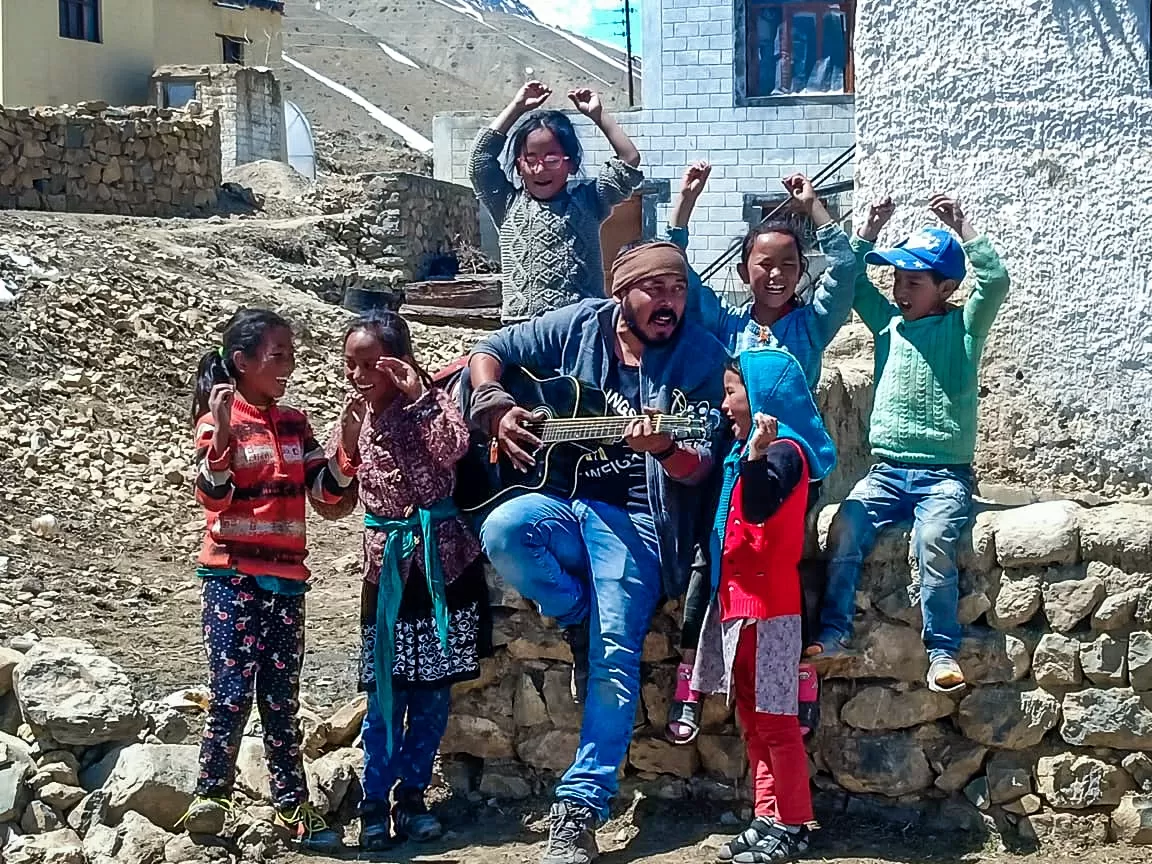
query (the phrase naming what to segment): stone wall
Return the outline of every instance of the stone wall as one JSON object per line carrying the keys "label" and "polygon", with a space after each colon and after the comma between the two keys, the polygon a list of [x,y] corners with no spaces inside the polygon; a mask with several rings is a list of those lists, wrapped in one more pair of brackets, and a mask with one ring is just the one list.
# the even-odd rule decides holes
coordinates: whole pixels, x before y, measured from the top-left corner
{"label": "stone wall", "polygon": [[271,70],[235,65],[218,64],[199,66],[166,66],[158,68],[153,76],[152,102],[165,106],[165,86],[175,82],[195,83],[195,99],[200,102],[205,112],[218,111],[220,127],[222,170],[226,171],[236,166],[260,160],[285,161],[287,150],[283,100],[279,83]]}
{"label": "stone wall", "polygon": [[409,173],[393,173],[367,177],[366,199],[362,208],[345,221],[329,223],[337,238],[348,247],[352,254],[390,272],[395,283],[424,280],[435,267],[439,256],[451,256],[455,250],[465,246],[479,248],[478,204],[472,191],[468,188]]}
{"label": "stone wall", "polygon": [[[921,613],[908,597],[915,588],[906,529],[887,532],[863,570],[854,654],[823,670],[820,725],[808,742],[815,785],[832,808],[958,828],[990,826],[1044,842],[1055,837],[1152,843],[1152,655],[1152,506],[1115,505],[1089,509],[1064,501],[979,513],[963,545],[960,612],[966,631],[960,662],[972,687],[956,698],[932,693],[923,686],[928,664],[920,638]],[[485,662],[483,679],[459,686],[443,752],[454,755],[444,770],[456,785],[485,795],[517,797],[548,790],[556,774],[566,769],[577,747],[581,713],[569,695],[570,653],[557,628],[541,618],[494,574],[496,657]],[[660,737],[673,691],[680,609],[672,602],[657,613],[643,650],[643,691],[622,787],[664,797],[741,801],[750,795],[744,749],[732,713],[716,697],[705,700],[702,734],[695,745],[674,748]],[[821,554],[835,507],[823,510],[810,542],[810,557]]]}
{"label": "stone wall", "polygon": [[[860,3],[857,20],[857,202],[861,205],[884,193],[894,194],[899,210],[883,241],[891,241],[926,221],[926,194],[940,188],[958,194],[977,229],[986,232],[999,250],[1013,280],[1012,291],[993,329],[985,355],[979,465],[983,475],[1027,484],[1115,495],[1152,487],[1152,361],[1152,239],[1144,215],[1152,211],[1152,92],[1149,87],[1149,4],[1095,0],[1035,4],[1026,0],[978,0],[960,5],[941,0],[914,0],[902,4]],[[958,61],[955,45],[967,46]]]}
{"label": "stone wall", "polygon": [[221,180],[219,131],[213,120],[185,112],[148,108],[111,109],[99,102],[75,107],[24,109],[0,108],[0,208],[12,208],[150,216],[185,215],[214,208]]}

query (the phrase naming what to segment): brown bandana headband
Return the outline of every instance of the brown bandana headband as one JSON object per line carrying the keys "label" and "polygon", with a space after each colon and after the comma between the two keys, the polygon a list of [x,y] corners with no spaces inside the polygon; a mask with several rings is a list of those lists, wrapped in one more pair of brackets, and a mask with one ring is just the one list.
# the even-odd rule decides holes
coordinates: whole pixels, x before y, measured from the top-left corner
{"label": "brown bandana headband", "polygon": [[675,275],[687,279],[687,263],[683,252],[678,245],[667,242],[654,242],[638,246],[618,256],[612,267],[612,295],[618,296],[640,281],[659,276]]}

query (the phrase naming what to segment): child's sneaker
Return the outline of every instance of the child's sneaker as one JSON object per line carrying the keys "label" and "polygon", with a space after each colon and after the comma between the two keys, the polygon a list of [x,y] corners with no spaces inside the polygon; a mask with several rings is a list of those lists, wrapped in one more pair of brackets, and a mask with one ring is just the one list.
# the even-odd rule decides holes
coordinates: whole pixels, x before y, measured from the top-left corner
{"label": "child's sneaker", "polygon": [[927,685],[931,691],[946,694],[958,692],[964,688],[966,684],[962,669],[954,658],[944,655],[935,658],[931,661],[927,676]]}
{"label": "child's sneaker", "polygon": [[330,827],[324,818],[310,803],[306,802],[296,807],[276,808],[277,822],[292,833],[293,842],[306,850],[323,852],[336,850],[343,847],[342,837],[336,830]]}
{"label": "child's sneaker", "polygon": [[806,826],[786,827],[767,817],[757,817],[745,831],[721,847],[717,855],[718,861],[734,864],[772,864],[794,860],[808,850],[810,839],[810,831]]}
{"label": "child's sneaker", "polygon": [[390,829],[390,809],[387,802],[366,801],[361,805],[360,814],[360,823],[359,846],[362,852],[375,852],[385,850],[392,846],[394,841]]}
{"label": "child's sneaker", "polygon": [[233,810],[233,805],[231,801],[225,798],[214,798],[197,796],[193,801],[184,815],[177,823],[177,827],[182,827],[191,834],[218,835],[222,833]]}
{"label": "child's sneaker", "polygon": [[401,789],[396,792],[396,802],[392,811],[395,834],[398,839],[410,839],[416,842],[427,842],[439,838],[443,832],[442,825],[436,817],[430,813],[425,802],[423,792],[419,790],[405,790]]}

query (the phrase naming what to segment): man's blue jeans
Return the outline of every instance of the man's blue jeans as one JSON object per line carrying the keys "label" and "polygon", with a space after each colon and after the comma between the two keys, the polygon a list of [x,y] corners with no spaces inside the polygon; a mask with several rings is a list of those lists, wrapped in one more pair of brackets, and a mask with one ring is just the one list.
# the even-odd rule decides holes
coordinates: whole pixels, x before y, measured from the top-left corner
{"label": "man's blue jeans", "polygon": [[652,517],[594,501],[564,499],[536,493],[521,496],[496,507],[483,522],[481,536],[484,550],[501,576],[526,598],[536,603],[542,614],[554,618],[564,627],[590,622],[589,677],[579,750],[556,790],[556,798],[593,808],[603,819],[608,817],[610,801],[618,789],[617,771],[630,745],[640,688],[640,666],[644,640],[662,588],[655,529]]}
{"label": "man's blue jeans", "polygon": [[923,637],[930,659],[957,656],[962,636],[957,613],[959,592],[956,556],[958,542],[971,514],[974,477],[969,466],[927,467],[882,462],[873,466],[840,507],[830,529],[828,544],[828,578],[818,641],[827,647],[839,640],[846,641],[852,636],[856,589],[862,563],[873,549],[878,533],[894,524],[913,520],[912,551],[919,568],[921,601],[924,623]]}

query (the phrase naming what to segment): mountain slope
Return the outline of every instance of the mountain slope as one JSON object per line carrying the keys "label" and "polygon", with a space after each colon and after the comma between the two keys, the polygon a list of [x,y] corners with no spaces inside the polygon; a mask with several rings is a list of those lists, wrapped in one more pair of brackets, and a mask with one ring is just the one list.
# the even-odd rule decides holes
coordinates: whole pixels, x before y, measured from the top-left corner
{"label": "mountain slope", "polygon": [[540,77],[556,89],[555,106],[566,104],[563,94],[573,87],[590,86],[603,93],[607,105],[618,108],[627,105],[627,79],[624,52],[544,25],[518,0],[320,0],[315,6],[289,3],[284,24],[284,54],[294,62],[278,69],[287,97],[302,107],[323,146],[317,149],[357,170],[370,170],[379,162],[391,166],[397,159],[409,170],[420,164],[398,136],[383,126],[364,109],[300,69],[296,63],[351,90],[430,140],[434,114],[456,111],[498,112],[524,80]]}

